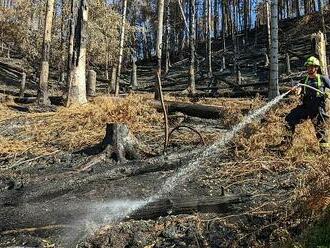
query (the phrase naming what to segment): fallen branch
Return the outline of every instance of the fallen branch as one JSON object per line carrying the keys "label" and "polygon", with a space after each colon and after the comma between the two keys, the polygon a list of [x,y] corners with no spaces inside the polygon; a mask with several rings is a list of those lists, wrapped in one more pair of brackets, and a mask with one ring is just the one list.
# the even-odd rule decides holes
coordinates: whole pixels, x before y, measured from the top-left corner
{"label": "fallen branch", "polygon": [[162,90],[161,80],[159,71],[157,71],[157,84],[158,90],[160,97],[160,102],[162,109],[164,117],[165,126],[164,128],[165,134],[164,151],[164,153],[168,144],[169,136],[169,127],[168,120],[167,109],[165,105],[164,98]]}
{"label": "fallen branch", "polygon": [[[202,144],[205,145],[206,145],[205,141],[203,137],[200,132],[193,128],[185,125],[180,125],[171,130],[171,132],[169,134],[169,142],[171,137],[171,136],[173,133],[181,128],[186,128],[197,134],[200,138]],[[165,150],[167,148],[166,146]]]}

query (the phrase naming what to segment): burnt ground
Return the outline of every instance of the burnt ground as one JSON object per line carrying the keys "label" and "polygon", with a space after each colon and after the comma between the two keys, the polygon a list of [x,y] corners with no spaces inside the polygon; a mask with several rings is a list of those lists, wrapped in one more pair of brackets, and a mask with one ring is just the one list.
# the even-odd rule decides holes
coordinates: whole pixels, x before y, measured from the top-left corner
{"label": "burnt ground", "polygon": [[[283,134],[283,117],[297,102],[289,100],[280,104],[260,121],[248,126],[224,147],[203,158],[197,149],[202,148],[197,137],[186,131],[175,135],[166,156],[162,156],[163,138],[161,114],[151,118],[148,132],[136,125],[154,113],[149,110],[148,115],[144,115],[145,106],[136,111],[138,99],[123,106],[124,110],[113,109],[102,102],[92,106],[85,112],[78,108],[66,112],[57,107],[44,109],[34,105],[11,103],[0,109],[0,136],[1,140],[0,177],[0,246],[47,247],[286,247],[293,246],[307,227],[320,216],[329,204],[330,160],[328,154],[320,154],[310,124],[304,125],[298,130],[293,148],[283,154],[269,151],[266,144],[278,144]],[[224,119],[214,120],[186,117],[182,124],[196,128],[206,140],[207,146],[217,141],[247,113],[246,109],[256,109],[265,103],[263,99],[250,100],[256,95],[264,94],[267,84],[245,87],[243,84],[266,83],[268,67],[263,66],[266,40],[264,29],[255,34],[251,33],[246,41],[247,47],[240,45],[239,63],[241,67],[243,87],[235,84],[235,76],[231,71],[233,54],[229,46],[225,55],[228,63],[227,70],[219,71],[223,53],[220,42],[214,40],[214,63],[215,79],[212,91],[207,87],[206,62],[200,62],[200,69],[197,76],[197,88],[202,98],[196,99],[173,97],[167,99],[187,102],[194,101],[225,107]],[[280,63],[281,73],[285,72],[285,53],[290,53],[293,75],[281,75],[281,86],[300,77],[304,59],[311,53],[310,34],[317,31],[318,15],[282,22],[281,31]],[[141,144],[140,150],[143,159],[120,164],[97,154],[92,148],[102,140],[105,125],[110,114],[114,120],[128,122]],[[170,72],[164,79],[164,91],[176,95],[186,89],[188,62],[179,62],[172,65]],[[128,210],[144,204],[143,200],[155,195],[163,186],[167,179],[178,174],[182,168],[197,161],[198,168],[191,174],[187,171],[172,184],[173,188],[156,200],[160,206],[171,205],[163,211],[147,206],[135,211]],[[0,68],[1,94],[18,95],[20,74],[6,68]],[[225,202],[209,208],[200,203],[199,207],[175,212],[175,202],[179,200],[223,198]],[[154,81],[153,64],[138,65],[140,85],[139,91],[154,91],[150,84]],[[28,88],[25,95],[28,101],[36,97],[36,84],[33,75],[28,75]],[[246,96],[250,99],[203,98],[210,95]],[[98,92],[106,91],[106,84],[98,83]],[[324,240],[317,245],[329,246],[329,242]],[[60,89],[64,85],[55,85],[55,92]],[[101,109],[104,113],[99,115],[97,109]],[[202,45],[198,50],[205,51]],[[171,129],[178,124],[172,123]]]}
{"label": "burnt ground", "polygon": [[[261,149],[257,145],[247,148],[247,142],[256,142],[253,138],[265,133],[258,122],[247,128],[230,143],[206,157],[201,156],[202,147],[197,139],[190,142],[183,142],[182,136],[193,136],[188,132],[178,133],[165,156],[160,155],[162,144],[161,129],[158,143],[148,142],[148,137],[142,134],[136,136],[144,142],[144,147],[148,146],[153,147],[154,155],[144,154],[141,160],[118,163],[103,156],[87,153],[90,149],[67,151],[62,150],[38,156],[29,153],[16,157],[5,156],[1,161],[0,194],[1,203],[0,247],[20,246],[31,247],[133,247],[267,247],[272,246],[277,247],[294,241],[310,222],[309,210],[301,212],[304,207],[298,195],[304,188],[305,175],[317,168],[305,158],[280,156],[272,153],[265,153],[260,156],[244,154]],[[166,180],[180,173],[180,169],[185,168],[195,162],[197,170],[185,170],[183,174],[170,184],[174,188],[166,192],[169,185],[165,186],[165,192],[157,201],[162,207],[168,200],[185,199],[223,198],[238,197],[238,200],[230,201],[207,208],[202,205],[198,208],[185,209],[181,212],[174,212],[175,206],[162,212],[146,207],[132,211],[126,211],[130,208],[134,208],[163,188]],[[218,139],[234,124],[226,124],[221,120],[211,120],[192,117],[187,117],[183,123],[195,127],[204,136],[217,133],[216,137],[206,142],[209,144]],[[3,129],[24,124],[23,120],[14,118],[0,123]],[[307,144],[307,149],[313,149],[308,155],[328,162],[326,157],[321,157],[313,145]],[[264,128],[272,123],[274,116],[267,116],[261,123]],[[282,110],[283,105],[271,112]]]}

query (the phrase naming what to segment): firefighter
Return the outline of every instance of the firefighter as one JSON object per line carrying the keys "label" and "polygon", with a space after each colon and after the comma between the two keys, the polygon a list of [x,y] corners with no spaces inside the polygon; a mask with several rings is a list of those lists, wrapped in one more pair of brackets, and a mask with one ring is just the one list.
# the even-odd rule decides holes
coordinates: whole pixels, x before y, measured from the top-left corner
{"label": "firefighter", "polygon": [[322,92],[317,91],[302,85],[302,86],[293,88],[292,91],[296,94],[301,96],[302,100],[302,104],[291,110],[291,112],[287,115],[285,119],[287,132],[280,146],[285,150],[291,147],[296,125],[306,120],[310,119],[314,126],[316,132],[316,136],[319,141],[321,151],[323,151],[327,148],[330,148],[330,144],[328,144],[325,138],[326,132],[326,122],[329,117],[326,115],[325,106],[325,102],[328,95],[326,92],[326,88],[330,89],[330,81],[328,77],[319,74],[320,70],[320,61],[316,57],[312,56],[307,59],[305,65],[307,68],[307,76],[302,79],[300,83],[303,84],[308,85]]}

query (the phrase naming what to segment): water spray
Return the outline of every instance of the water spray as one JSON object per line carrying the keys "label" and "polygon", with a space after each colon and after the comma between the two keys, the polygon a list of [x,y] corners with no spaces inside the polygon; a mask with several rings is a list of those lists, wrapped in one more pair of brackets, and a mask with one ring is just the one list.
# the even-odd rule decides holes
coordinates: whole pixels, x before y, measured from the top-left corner
{"label": "water spray", "polygon": [[186,163],[186,164],[176,171],[174,175],[167,178],[158,191],[141,201],[123,201],[113,202],[115,201],[94,205],[91,209],[94,214],[87,216],[83,222],[87,223],[94,222],[96,225],[89,233],[91,232],[104,223],[113,223],[121,220],[136,211],[143,208],[150,203],[158,200],[173,191],[178,184],[185,181],[205,163],[208,157],[218,152],[230,142],[235,136],[239,132],[244,129],[247,125],[260,118],[272,107],[278,103],[294,89],[302,85],[303,84],[298,84],[290,90],[275,98],[264,106],[256,110],[244,117],[244,119],[223,135],[225,136],[220,140],[202,150],[195,152],[199,154],[197,159]]}

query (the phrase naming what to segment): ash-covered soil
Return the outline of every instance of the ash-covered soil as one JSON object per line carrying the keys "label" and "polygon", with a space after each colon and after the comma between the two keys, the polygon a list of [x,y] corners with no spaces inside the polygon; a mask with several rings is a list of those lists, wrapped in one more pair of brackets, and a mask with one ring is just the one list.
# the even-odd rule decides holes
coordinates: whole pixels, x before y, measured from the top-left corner
{"label": "ash-covered soil", "polygon": [[[293,242],[313,219],[311,213],[319,211],[325,204],[312,206],[309,197],[318,190],[314,202],[320,203],[328,193],[320,185],[320,180],[327,180],[329,172],[325,165],[329,163],[329,157],[319,153],[314,140],[310,141],[309,125],[303,126],[298,133],[298,139],[293,148],[283,155],[267,151],[266,143],[275,143],[281,139],[281,120],[288,109],[287,102],[274,109],[260,121],[249,125],[228,144],[206,157],[202,157],[200,152],[207,148],[201,146],[198,136],[184,129],[175,134],[166,155],[161,155],[163,143],[162,129],[158,128],[158,142],[142,132],[135,134],[141,142],[142,159],[118,163],[100,153],[93,152],[92,145],[74,151],[57,150],[37,156],[29,152],[15,156],[11,155],[3,156],[1,160],[0,193],[0,234],[0,246],[52,247],[134,247],[277,247]],[[241,118],[238,110],[237,116],[225,120],[209,120],[187,116],[182,123],[196,128],[206,138],[207,146],[220,139]],[[0,122],[3,129],[14,130],[16,125],[18,129],[10,135],[20,137],[19,126],[30,124],[31,119],[20,116]],[[181,204],[186,200],[199,199],[198,207],[186,208]],[[222,203],[209,208],[201,201],[207,198],[216,201],[224,199]],[[151,197],[156,197],[154,208],[145,203]],[[171,177],[171,190],[167,189]]]}

